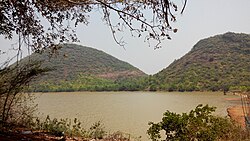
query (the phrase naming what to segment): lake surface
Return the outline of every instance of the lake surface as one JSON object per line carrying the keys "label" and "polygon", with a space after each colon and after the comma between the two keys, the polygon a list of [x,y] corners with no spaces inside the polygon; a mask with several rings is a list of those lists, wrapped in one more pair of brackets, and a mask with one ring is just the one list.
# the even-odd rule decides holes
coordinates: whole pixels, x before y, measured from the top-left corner
{"label": "lake surface", "polygon": [[148,123],[150,121],[157,122],[161,120],[163,113],[167,110],[178,113],[187,112],[193,109],[199,104],[207,104],[217,107],[216,114],[222,116],[226,116],[227,114],[226,109],[231,106],[237,104],[225,100],[228,98],[238,98],[234,95],[223,95],[222,93],[188,92],[181,93],[175,92],[65,92],[63,93],[37,93],[35,94],[37,98],[35,101],[38,105],[38,110],[42,118],[48,115],[53,118],[77,118],[81,120],[86,127],[88,127],[97,121],[101,121],[104,125],[106,130],[112,132],[117,131],[121,131],[125,133],[129,133],[136,137],[142,136],[142,140],[147,140],[146,130],[149,128]]}

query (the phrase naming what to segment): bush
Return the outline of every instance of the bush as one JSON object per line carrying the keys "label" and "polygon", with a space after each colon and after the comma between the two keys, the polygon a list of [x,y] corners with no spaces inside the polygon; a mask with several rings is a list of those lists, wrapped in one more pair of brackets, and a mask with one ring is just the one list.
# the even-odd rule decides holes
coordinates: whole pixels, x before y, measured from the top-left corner
{"label": "bush", "polygon": [[102,125],[100,121],[95,123],[91,126],[89,130],[85,130],[82,126],[80,121],[76,118],[73,121],[73,122],[69,119],[62,119],[58,120],[57,118],[51,119],[48,115],[45,120],[41,122],[41,120],[37,118],[35,122],[34,121],[33,126],[32,128],[36,130],[41,130],[57,136],[61,136],[78,137],[88,138],[95,139],[102,139],[106,135],[106,131],[104,131],[104,127]]}
{"label": "bush", "polygon": [[54,119],[50,119],[50,118],[48,115],[45,120],[46,121],[41,122],[40,119],[37,118],[33,125],[35,125],[31,128],[34,128],[36,130],[40,130],[51,133],[52,134],[57,136],[61,136],[65,135],[73,137],[72,136],[86,137],[87,136],[86,132],[87,133],[81,126],[81,122],[75,118],[73,122],[73,124],[70,119],[61,119],[59,120],[55,118]]}
{"label": "bush", "polygon": [[100,139],[104,138],[105,134],[106,136],[106,131],[104,131],[104,127],[102,125],[100,121],[99,121],[95,123],[90,127],[89,134],[90,138],[96,139]]}
{"label": "bush", "polygon": [[246,140],[249,136],[246,131],[236,124],[229,119],[221,117],[213,116],[211,112],[214,112],[216,108],[215,107],[203,106],[200,104],[194,109],[196,110],[192,110],[188,113],[179,114],[168,111],[165,112],[163,116],[162,121],[158,123],[149,122],[150,127],[147,132],[151,140],[156,141],[162,138],[161,132],[164,131],[165,133],[165,139],[170,141],[175,140],[187,141],[194,140],[203,140],[207,141],[222,140]]}

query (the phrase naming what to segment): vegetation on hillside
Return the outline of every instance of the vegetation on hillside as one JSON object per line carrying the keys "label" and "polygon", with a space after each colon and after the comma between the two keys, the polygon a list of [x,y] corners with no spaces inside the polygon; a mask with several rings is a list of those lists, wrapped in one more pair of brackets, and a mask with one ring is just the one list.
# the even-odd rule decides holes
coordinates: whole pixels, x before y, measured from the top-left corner
{"label": "vegetation on hillside", "polygon": [[220,91],[237,90],[250,91],[250,63],[249,59],[250,51],[250,35],[244,34],[227,33],[225,34],[216,36],[201,40],[193,48],[193,49],[181,58],[175,61],[167,67],[167,68],[152,76],[148,76],[138,69],[127,63],[119,60],[101,51],[76,45],[68,44],[64,45],[57,53],[50,58],[48,56],[49,50],[43,54],[32,54],[29,58],[25,58],[25,60],[42,60],[46,59],[50,61],[44,62],[43,66],[52,68],[53,70],[46,75],[38,79],[32,83],[33,91],[41,91],[45,92],[50,91],[133,91],[144,90],[155,91],[159,90],[164,91]]}
{"label": "vegetation on hillside", "polygon": [[[38,79],[42,81],[48,80],[56,82],[58,80],[64,80],[71,81],[75,78],[77,78],[79,74],[89,74],[106,78],[118,79],[118,77],[122,78],[127,76],[134,77],[145,75],[143,72],[129,64],[114,57],[102,51],[95,49],[79,45],[71,44],[64,44],[56,51],[47,49],[43,54],[35,53],[25,58],[24,61],[31,60],[40,61],[44,61],[41,67],[48,67],[55,70],[50,72],[46,75]],[[113,74],[110,76],[106,76],[106,74]]]}
{"label": "vegetation on hillside", "polygon": [[157,90],[178,91],[213,91],[224,90],[226,91],[230,89],[233,90],[250,90],[250,48],[250,35],[244,34],[237,34],[228,32],[222,35],[219,35],[202,40],[197,43],[190,52],[189,52],[181,58],[175,61],[165,69],[154,75],[154,79]]}
{"label": "vegetation on hillside", "polygon": [[[24,58],[21,62],[24,62],[36,60],[43,61],[42,67],[53,69],[45,75],[38,78],[31,83],[31,90],[34,91],[93,91],[107,91],[130,90],[132,91],[137,90],[143,90],[143,84],[141,78],[147,75],[131,65],[101,51],[91,48],[85,47],[78,45],[68,44],[64,44],[60,49],[53,53],[54,50],[47,50],[42,54],[34,53],[28,57]],[[52,53],[52,55],[49,54]]]}

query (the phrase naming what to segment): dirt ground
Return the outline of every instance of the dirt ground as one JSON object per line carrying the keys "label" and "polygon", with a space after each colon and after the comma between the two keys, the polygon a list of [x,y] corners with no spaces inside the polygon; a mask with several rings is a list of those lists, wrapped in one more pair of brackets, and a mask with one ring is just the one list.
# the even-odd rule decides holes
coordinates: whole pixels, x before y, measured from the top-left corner
{"label": "dirt ground", "polygon": [[19,129],[14,131],[6,133],[0,133],[0,141],[130,141],[128,140],[133,141],[133,139],[126,138],[121,134],[117,133],[116,135],[115,133],[109,136],[104,139],[86,139],[79,137],[58,137],[45,132],[37,131],[31,131],[28,129]]}
{"label": "dirt ground", "polygon": [[[246,126],[245,127],[246,123],[245,125],[245,119],[242,106],[241,104],[231,107],[227,108],[228,116],[233,120],[240,124],[241,126],[245,128]],[[240,98],[230,98],[232,99],[227,99],[225,100],[232,101],[239,101],[236,103],[240,103],[241,100]]]}
{"label": "dirt ground", "polygon": [[230,118],[238,123],[243,127],[245,127],[245,118],[243,113],[242,106],[238,105],[236,106],[234,106],[227,109],[228,114]]}

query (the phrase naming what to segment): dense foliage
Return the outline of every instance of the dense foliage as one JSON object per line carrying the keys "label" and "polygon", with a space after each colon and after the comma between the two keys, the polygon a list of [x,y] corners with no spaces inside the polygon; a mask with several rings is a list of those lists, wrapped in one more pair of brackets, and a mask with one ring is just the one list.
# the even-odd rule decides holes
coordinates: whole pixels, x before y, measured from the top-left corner
{"label": "dense foliage", "polygon": [[250,90],[250,63],[249,59],[250,53],[250,35],[246,34],[225,33],[225,34],[216,36],[201,40],[195,45],[191,51],[181,58],[173,62],[172,64],[155,75],[154,74],[155,84],[158,90],[177,91],[198,91],[209,90],[213,91],[235,89]]}
{"label": "dense foliage", "polygon": [[[183,141],[200,140],[208,141],[223,140],[247,140],[249,136],[248,135],[245,130],[242,129],[227,118],[217,117],[211,114],[215,111],[215,107],[210,107],[207,105],[205,106],[199,105],[193,110],[188,113],[179,114],[168,111],[165,112],[163,116],[162,121],[158,123],[149,122],[150,127],[147,132],[150,137],[153,141],[157,141],[163,139],[169,141],[174,141],[179,140]],[[164,131],[164,134],[161,134],[161,131]]]}
{"label": "dense foliage", "polygon": [[79,77],[78,78],[71,81],[66,81],[64,80],[56,82],[58,83],[48,81],[39,83],[40,84],[32,84],[31,89],[31,91],[38,92],[61,92],[80,91],[137,91],[145,89],[144,78],[137,79],[131,78],[113,80],[101,78],[91,75],[79,75]]}

